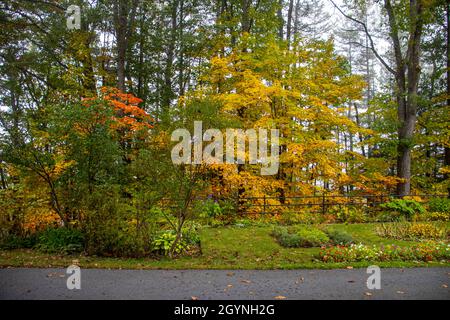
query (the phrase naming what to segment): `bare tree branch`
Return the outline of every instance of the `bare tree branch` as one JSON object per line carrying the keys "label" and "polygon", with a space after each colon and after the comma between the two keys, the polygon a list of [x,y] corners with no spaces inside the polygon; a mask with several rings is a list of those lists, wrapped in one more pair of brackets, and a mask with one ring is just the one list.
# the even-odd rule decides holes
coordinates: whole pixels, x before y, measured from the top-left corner
{"label": "bare tree branch", "polygon": [[383,65],[388,71],[394,75],[396,75],[396,71],[386,63],[386,62],[379,54],[376,49],[371,35],[369,32],[367,27],[365,23],[357,19],[350,16],[345,13],[337,6],[333,0],[329,0],[333,5],[343,16],[352,21],[362,26],[364,31],[368,38],[370,43],[370,48],[377,58]]}

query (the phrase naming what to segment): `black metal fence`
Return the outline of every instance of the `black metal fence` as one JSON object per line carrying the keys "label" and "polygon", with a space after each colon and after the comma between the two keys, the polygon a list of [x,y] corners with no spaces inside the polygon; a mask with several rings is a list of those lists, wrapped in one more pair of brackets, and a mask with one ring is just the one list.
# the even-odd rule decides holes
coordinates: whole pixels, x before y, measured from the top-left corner
{"label": "black metal fence", "polygon": [[[250,211],[254,208],[259,208],[259,213],[264,213],[289,210],[290,211],[299,211],[308,210],[309,212],[326,213],[332,208],[355,207],[369,209],[373,211],[381,209],[380,204],[385,203],[397,198],[403,198],[402,196],[389,194],[383,195],[331,195],[321,194],[323,195],[299,196],[292,196],[284,197],[281,202],[280,197],[248,197],[239,199],[238,205],[239,211],[243,212]],[[431,198],[445,198],[449,195],[443,194],[418,194],[406,196],[407,198],[420,199],[419,201],[426,203]],[[281,210],[276,210],[277,207]]]}
{"label": "black metal fence", "polygon": [[[288,196],[282,198],[278,196],[250,197],[229,198],[215,197],[198,197],[192,200],[189,207],[191,207],[200,202],[210,199],[214,201],[227,201],[232,203],[238,213],[244,214],[247,213],[259,213],[263,214],[270,213],[279,213],[288,211],[293,212],[298,212],[305,211],[325,214],[333,208],[354,207],[372,211],[377,211],[381,210],[380,204],[385,203],[397,198],[402,198],[402,196],[393,194],[363,195],[330,195],[323,194],[319,195],[310,195]],[[447,198],[448,194],[417,194],[407,196],[407,198],[417,199],[424,204],[431,198]],[[175,208],[173,200],[164,199],[162,203],[166,207]],[[177,202],[182,202],[180,198]]]}

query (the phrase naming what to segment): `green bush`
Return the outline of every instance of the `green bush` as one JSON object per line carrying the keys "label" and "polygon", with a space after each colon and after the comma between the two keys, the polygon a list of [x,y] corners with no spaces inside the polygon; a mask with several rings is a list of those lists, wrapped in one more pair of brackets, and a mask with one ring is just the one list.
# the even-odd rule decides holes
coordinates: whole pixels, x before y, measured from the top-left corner
{"label": "green bush", "polygon": [[112,188],[104,190],[109,196],[109,198],[103,194],[95,193],[90,196],[90,208],[86,211],[83,226],[83,230],[85,234],[86,244],[85,248],[88,254],[104,256],[127,257],[143,257],[151,254],[152,250],[152,242],[153,236],[157,230],[161,230],[161,226],[167,224],[163,213],[161,209],[155,206],[150,207],[145,210],[138,208],[120,195],[119,191]]}
{"label": "green bush", "polygon": [[235,219],[236,215],[236,211],[233,202],[229,200],[219,200],[207,199],[207,200],[196,203],[195,211],[199,213],[198,216],[203,224],[215,227],[231,224]]}
{"label": "green bush", "polygon": [[203,207],[200,214],[201,217],[210,218],[215,218],[223,214],[223,210],[218,202],[211,199],[207,199],[207,200],[203,202],[202,207]]}
{"label": "green bush", "polygon": [[[196,247],[199,248],[200,246],[200,238],[198,230],[199,225],[192,222],[186,224],[183,228],[180,240],[178,242],[174,250],[174,254],[179,254],[189,250]],[[153,237],[152,246],[153,251],[159,254],[168,255],[176,238],[176,234],[174,230],[165,230],[159,232]]]}
{"label": "green bush", "polygon": [[379,205],[383,208],[397,213],[408,220],[412,220],[414,215],[424,214],[426,211],[423,205],[418,202],[414,200],[404,199],[394,199],[389,202]]}
{"label": "green bush", "polygon": [[362,210],[358,208],[345,206],[341,208],[335,209],[335,210],[331,212],[336,215],[337,219],[339,222],[350,223],[362,223],[367,221],[367,218]]}
{"label": "green bush", "polygon": [[281,228],[283,227],[275,228],[271,233],[283,247],[317,247],[328,243],[330,239],[328,237],[324,232],[317,228],[312,227],[308,226],[303,226],[295,228]]}
{"label": "green bush", "polygon": [[0,244],[0,248],[3,249],[9,250],[21,248],[33,248],[36,244],[38,239],[36,234],[34,234],[24,237],[19,236],[12,234],[3,239]]}
{"label": "green bush", "polygon": [[39,234],[37,242],[35,247],[42,251],[50,253],[59,253],[64,254],[68,253],[79,252],[83,250],[84,246],[84,237],[83,233],[79,230],[70,228],[48,228]]}
{"label": "green bush", "polygon": [[297,232],[297,234],[300,238],[300,246],[303,247],[317,247],[322,245],[328,243],[330,239],[328,237],[322,230],[312,227],[301,227]]}
{"label": "green bush", "polygon": [[187,244],[189,246],[200,246],[201,241],[200,238],[199,229],[202,227],[197,223],[191,221],[184,224],[186,225],[183,227],[182,236],[184,240]]}
{"label": "green bush", "polygon": [[282,233],[277,240],[283,247],[289,247],[287,248],[296,247],[300,247],[301,245],[301,241],[300,236],[294,233]]}
{"label": "green bush", "polygon": [[278,242],[281,246],[286,247],[299,247],[300,245],[300,237],[295,233],[294,233],[292,228],[278,227],[277,227],[272,230],[271,234]]}
{"label": "green bush", "polygon": [[[176,239],[176,235],[174,231],[170,230],[168,231],[164,231],[155,236],[155,237],[152,244],[155,251],[164,255],[170,254],[169,253]],[[174,249],[174,253],[178,254],[182,252],[187,246],[187,243],[183,240],[185,239],[180,239],[176,245]]]}
{"label": "green bush", "polygon": [[448,198],[433,198],[429,200],[428,205],[429,211],[432,212],[450,213],[450,199]]}
{"label": "green bush", "polygon": [[353,237],[349,234],[344,231],[343,231],[336,229],[327,229],[325,232],[330,239],[333,244],[336,245],[347,245],[353,243]]}

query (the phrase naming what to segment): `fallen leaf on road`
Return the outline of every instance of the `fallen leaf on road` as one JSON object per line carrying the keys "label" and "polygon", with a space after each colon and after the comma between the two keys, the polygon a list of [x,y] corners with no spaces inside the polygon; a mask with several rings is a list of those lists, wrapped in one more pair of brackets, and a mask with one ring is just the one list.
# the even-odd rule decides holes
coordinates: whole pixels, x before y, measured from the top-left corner
{"label": "fallen leaf on road", "polygon": [[232,272],[230,272],[225,275],[229,276],[233,276],[235,274]]}
{"label": "fallen leaf on road", "polygon": [[61,273],[53,272],[48,274],[47,273],[47,277],[65,277],[65,275]]}
{"label": "fallen leaf on road", "polygon": [[232,288],[234,286],[232,284],[228,284],[227,286],[228,288]]}
{"label": "fallen leaf on road", "polygon": [[199,300],[199,298],[195,296],[193,296],[192,295],[191,300]]}
{"label": "fallen leaf on road", "polygon": [[242,283],[250,284],[252,282],[249,280],[241,280]]}
{"label": "fallen leaf on road", "polygon": [[273,297],[277,300],[283,300],[287,298],[284,296],[278,295],[280,296],[277,296]]}
{"label": "fallen leaf on road", "polygon": [[346,269],[353,269],[353,267],[351,266],[347,266]]}
{"label": "fallen leaf on road", "polygon": [[365,292],[365,295],[368,296],[372,296],[372,293],[368,292]]}
{"label": "fallen leaf on road", "polygon": [[441,286],[444,288],[448,288],[448,285],[444,284]]}

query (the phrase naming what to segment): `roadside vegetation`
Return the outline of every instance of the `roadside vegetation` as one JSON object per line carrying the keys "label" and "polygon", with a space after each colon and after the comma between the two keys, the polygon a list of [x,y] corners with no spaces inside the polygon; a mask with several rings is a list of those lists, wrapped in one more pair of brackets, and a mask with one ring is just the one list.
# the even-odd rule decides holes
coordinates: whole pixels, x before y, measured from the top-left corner
{"label": "roadside vegetation", "polygon": [[[431,201],[427,204],[414,203],[413,207],[421,206],[425,209],[411,214],[410,210],[384,209],[376,214],[359,213],[364,217],[364,223],[353,223],[354,216],[349,217],[349,221],[339,221],[340,211],[336,209],[334,214],[309,213],[314,220],[301,223],[292,223],[292,213],[288,213],[289,219],[280,215],[266,215],[259,218],[243,218],[208,199],[206,204],[196,218],[186,224],[182,239],[177,246],[174,256],[170,257],[169,252],[176,236],[171,230],[161,231],[150,237],[150,255],[135,257],[116,257],[109,255],[89,255],[84,249],[86,244],[83,234],[75,228],[71,229],[50,227],[26,237],[11,237],[3,241],[0,256],[1,267],[12,266],[39,267],[62,266],[69,264],[74,260],[83,267],[94,268],[130,268],[134,269],[149,268],[181,269],[185,268],[232,269],[338,268],[363,266],[376,263],[382,266],[450,266],[450,246],[449,242],[450,228],[449,213],[436,211],[441,209],[432,203],[442,203],[447,200]],[[392,222],[392,214],[387,210],[394,210],[399,214]],[[443,218],[436,222],[437,212]],[[308,213],[297,213],[302,217]],[[387,221],[379,221],[388,216]],[[408,206],[413,202],[407,201]]]}

